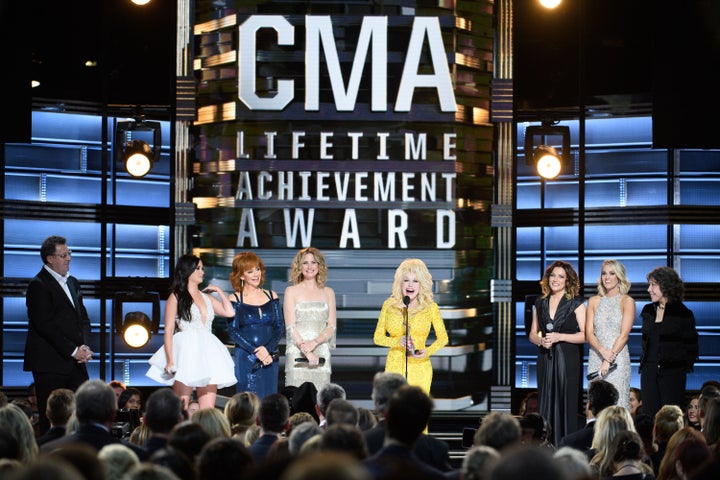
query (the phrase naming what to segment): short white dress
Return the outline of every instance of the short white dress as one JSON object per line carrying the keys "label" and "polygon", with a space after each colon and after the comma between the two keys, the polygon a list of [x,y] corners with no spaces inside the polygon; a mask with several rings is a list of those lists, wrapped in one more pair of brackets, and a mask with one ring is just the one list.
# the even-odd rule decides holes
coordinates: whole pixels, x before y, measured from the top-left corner
{"label": "short white dress", "polygon": [[170,386],[176,381],[192,387],[202,387],[213,384],[220,388],[231,386],[238,383],[234,373],[235,364],[227,348],[212,332],[212,325],[214,317],[214,313],[209,295],[202,294],[206,307],[207,315],[204,323],[199,309],[194,303],[191,307],[191,321],[176,319],[179,331],[173,335],[173,357],[175,366],[177,370],[174,376],[167,375],[164,369],[167,363],[164,346],[157,350],[149,360],[150,367],[145,375],[158,383]]}

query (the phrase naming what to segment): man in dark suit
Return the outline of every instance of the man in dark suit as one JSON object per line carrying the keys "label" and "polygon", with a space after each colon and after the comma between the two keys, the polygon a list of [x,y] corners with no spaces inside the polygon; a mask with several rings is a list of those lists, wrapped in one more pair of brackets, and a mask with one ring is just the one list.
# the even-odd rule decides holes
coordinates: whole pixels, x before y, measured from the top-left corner
{"label": "man in dark suit", "polygon": [[373,455],[362,461],[373,479],[408,478],[422,478],[426,480],[446,480],[443,472],[427,464],[413,452],[415,444],[422,434],[430,419],[434,406],[434,402],[420,387],[407,385],[403,385],[394,392],[385,411],[386,437],[383,447]]}
{"label": "man in dark suit", "polygon": [[145,405],[144,422],[149,430],[149,436],[142,446],[149,456],[158,450],[166,447],[168,438],[171,431],[183,418],[183,404],[181,400],[170,387],[164,387],[156,390],[149,396]]}
{"label": "man in dark suit", "polygon": [[558,447],[570,446],[586,453],[590,451],[591,446],[594,433],[595,422],[598,415],[604,408],[618,404],[619,394],[615,386],[606,380],[598,379],[591,382],[588,387],[588,398],[586,406],[586,411],[587,419],[586,426],[582,429],[567,435],[561,439]]}
{"label": "man in dark suit", "polygon": [[[374,427],[363,432],[370,455],[374,454],[383,447],[387,431],[387,427],[385,419],[390,399],[395,391],[402,386],[407,384],[406,379],[401,374],[388,372],[377,372],[373,380],[373,387],[371,395],[374,403],[375,411],[378,417],[378,424]],[[449,445],[445,442],[425,433],[421,433],[414,446],[413,451],[420,460],[438,469],[446,472],[452,469],[449,458]]]}
{"label": "man in dark suit", "polygon": [[74,391],[89,378],[86,364],[92,357],[93,353],[87,344],[90,334],[90,321],[80,293],[78,279],[69,275],[71,252],[67,246],[65,238],[58,236],[51,236],[44,240],[40,251],[44,266],[40,271],[29,283],[26,295],[26,303],[28,314],[28,331],[25,349],[24,370],[33,372],[40,420],[40,434],[44,434],[49,428],[49,422],[45,414],[50,393],[57,388],[67,388]]}
{"label": "man in dark suit", "polygon": [[260,426],[260,436],[249,448],[255,462],[261,462],[265,459],[270,448],[280,437],[287,429],[289,425],[289,413],[290,407],[286,397],[279,393],[275,393],[266,396],[262,399],[259,407],[257,420]]}
{"label": "man in dark suit", "polygon": [[132,449],[141,460],[146,460],[149,455],[140,447],[123,441],[112,433],[113,422],[117,411],[115,392],[105,381],[98,379],[85,381],[78,389],[75,396],[76,402],[75,414],[79,425],[77,431],[44,444],[40,448],[40,452],[49,452],[73,443],[79,443],[89,445],[98,451],[107,444],[122,443]]}
{"label": "man in dark suit", "polygon": [[39,446],[64,436],[66,432],[66,426],[70,418],[75,411],[75,395],[73,391],[65,388],[52,390],[47,402],[46,414],[50,423],[50,429],[43,435],[37,438],[36,441]]}

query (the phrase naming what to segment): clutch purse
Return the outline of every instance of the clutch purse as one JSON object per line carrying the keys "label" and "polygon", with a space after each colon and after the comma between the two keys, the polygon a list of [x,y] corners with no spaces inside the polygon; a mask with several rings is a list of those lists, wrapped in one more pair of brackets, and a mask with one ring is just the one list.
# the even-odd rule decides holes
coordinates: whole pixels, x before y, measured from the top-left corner
{"label": "clutch purse", "polygon": [[[601,377],[599,370],[598,371],[592,372],[587,374],[586,378],[588,379],[586,380],[593,380],[596,378]],[[607,373],[609,374],[617,368],[617,364],[616,363],[612,363],[609,368]]]}

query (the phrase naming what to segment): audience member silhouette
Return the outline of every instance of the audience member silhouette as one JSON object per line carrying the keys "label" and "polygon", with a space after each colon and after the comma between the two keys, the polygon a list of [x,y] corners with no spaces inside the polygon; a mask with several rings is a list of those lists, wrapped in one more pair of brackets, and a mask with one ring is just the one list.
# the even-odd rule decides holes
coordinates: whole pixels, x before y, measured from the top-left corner
{"label": "audience member silhouette", "polygon": [[494,448],[501,453],[507,448],[520,443],[522,432],[521,426],[519,420],[511,414],[506,412],[494,411],[485,416],[482,420],[480,426],[474,435],[473,444],[477,446],[484,445]]}
{"label": "audience member silhouette", "polygon": [[586,453],[591,447],[594,431],[596,419],[599,413],[607,407],[617,405],[619,394],[616,387],[611,383],[602,379],[591,381],[588,388],[586,407],[586,414],[587,418],[585,427],[575,432],[568,434],[560,440],[558,447],[570,446]]}
{"label": "audience member silhouette", "polygon": [[144,423],[148,429],[148,438],[143,444],[143,448],[148,456],[157,450],[166,447],[168,438],[173,428],[184,419],[182,401],[174,391],[169,387],[164,387],[156,390],[149,396],[146,402],[146,408],[144,416]]}
{"label": "audience member silhouette", "polygon": [[52,391],[47,401],[46,412],[46,416],[49,420],[50,428],[45,434],[36,439],[39,446],[43,444],[61,437],[65,435],[67,423],[75,411],[75,394],[72,390],[64,388],[60,388]]}
{"label": "audience member silhouette", "polygon": [[260,426],[260,435],[255,442],[250,445],[249,449],[256,463],[264,460],[271,446],[284,432],[288,426],[289,410],[289,405],[286,397],[279,393],[268,395],[261,400],[258,417]]}

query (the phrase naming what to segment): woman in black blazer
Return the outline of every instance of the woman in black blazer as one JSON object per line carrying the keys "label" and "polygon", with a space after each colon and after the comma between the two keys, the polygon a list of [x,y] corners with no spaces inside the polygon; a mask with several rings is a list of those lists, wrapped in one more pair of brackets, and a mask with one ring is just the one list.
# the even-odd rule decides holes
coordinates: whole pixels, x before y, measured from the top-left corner
{"label": "woman in black blazer", "polygon": [[684,284],[676,271],[669,267],[659,267],[647,274],[649,285],[648,290],[652,303],[645,305],[641,313],[642,325],[642,353],[640,361],[641,387],[643,402],[643,412],[653,416],[664,405],[684,405],[685,400],[687,372],[692,371],[698,354],[698,337],[694,315],[683,303]]}

